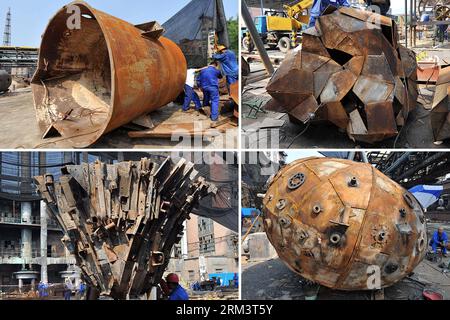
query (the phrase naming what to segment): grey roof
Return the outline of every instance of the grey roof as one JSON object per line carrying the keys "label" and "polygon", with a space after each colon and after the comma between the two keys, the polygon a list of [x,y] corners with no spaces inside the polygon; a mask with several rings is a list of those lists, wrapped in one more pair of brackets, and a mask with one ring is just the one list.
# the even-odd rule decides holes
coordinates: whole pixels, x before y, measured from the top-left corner
{"label": "grey roof", "polygon": [[207,17],[215,20],[216,14],[216,8],[217,0],[193,0],[166,22],[162,25],[166,31],[164,35],[166,37],[177,43],[184,39],[192,40],[196,39],[201,40],[201,34],[202,18]]}

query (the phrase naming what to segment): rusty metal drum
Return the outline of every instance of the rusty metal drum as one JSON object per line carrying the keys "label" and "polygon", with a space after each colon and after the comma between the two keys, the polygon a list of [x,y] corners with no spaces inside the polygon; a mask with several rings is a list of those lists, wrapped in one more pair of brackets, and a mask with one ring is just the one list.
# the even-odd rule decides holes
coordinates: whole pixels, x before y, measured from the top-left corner
{"label": "rusty metal drum", "polygon": [[[82,1],[75,1],[61,9],[51,20],[43,36],[40,51],[38,69],[32,81],[32,87],[37,118],[43,137],[61,136],[70,147],[87,147],[97,141],[102,135],[130,122],[175,100],[182,91],[185,83],[187,68],[186,60],[180,48],[172,41],[162,36],[162,29],[156,21],[136,26],[95,9]],[[79,8],[80,23],[78,29],[73,16]]]}
{"label": "rusty metal drum", "polygon": [[0,92],[7,92],[12,83],[12,79],[10,74],[4,70],[0,70]]}
{"label": "rusty metal drum", "polygon": [[[283,168],[271,181],[263,202],[264,224],[267,235],[281,259],[295,272],[307,279],[333,289],[346,290],[367,290],[388,287],[410,274],[424,257],[427,250],[427,240],[425,216],[421,206],[411,193],[370,165],[351,161],[326,158],[305,158],[297,161]],[[379,275],[378,282],[374,281],[373,275]]]}

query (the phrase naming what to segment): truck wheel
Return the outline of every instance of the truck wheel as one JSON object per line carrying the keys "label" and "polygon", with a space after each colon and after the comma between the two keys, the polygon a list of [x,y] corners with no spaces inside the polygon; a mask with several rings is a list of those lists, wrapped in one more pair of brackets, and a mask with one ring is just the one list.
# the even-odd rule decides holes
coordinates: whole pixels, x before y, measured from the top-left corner
{"label": "truck wheel", "polygon": [[278,47],[281,52],[286,53],[291,49],[291,42],[290,38],[286,37],[282,37],[279,41],[278,43]]}
{"label": "truck wheel", "polygon": [[246,36],[242,38],[242,46],[244,50],[250,53],[254,50],[254,46],[253,41],[252,41]]}

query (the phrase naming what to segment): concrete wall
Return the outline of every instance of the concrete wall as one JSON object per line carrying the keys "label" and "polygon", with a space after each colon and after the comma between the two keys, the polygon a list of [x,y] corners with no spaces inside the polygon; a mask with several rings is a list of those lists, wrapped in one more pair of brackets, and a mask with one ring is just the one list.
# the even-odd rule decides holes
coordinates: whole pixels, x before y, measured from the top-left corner
{"label": "concrete wall", "polygon": [[[14,276],[14,272],[20,271],[23,267],[20,265],[14,265],[0,264],[0,286],[5,285],[18,285],[18,280]],[[48,279],[49,283],[62,283],[65,281],[61,277],[60,272],[67,270],[67,266],[64,262],[63,264],[53,264],[48,266]],[[40,272],[40,265],[33,265],[33,270]],[[40,278],[37,279],[40,280]]]}
{"label": "concrete wall", "polygon": [[265,260],[277,257],[277,253],[275,249],[269,241],[265,232],[259,232],[257,233],[249,234],[244,244],[243,245],[243,249],[248,252],[250,260],[256,261],[259,260]]}
{"label": "concrete wall", "polygon": [[[22,263],[20,258],[21,240],[21,226],[4,226],[0,226],[0,263]],[[52,247],[52,258],[65,258],[65,252],[64,247],[61,241],[62,233],[54,231],[49,231],[48,240],[48,245]],[[34,258],[39,256],[40,252],[40,230],[35,227],[32,230],[32,257]]]}
{"label": "concrete wall", "polygon": [[[213,227],[214,231],[215,245],[215,252],[206,254],[204,255],[206,256],[210,255],[219,256],[235,257],[232,245],[231,247],[228,240],[229,236],[233,235],[233,232],[219,224],[214,222],[214,226]],[[198,216],[192,215],[190,220],[187,221],[186,231],[188,247],[188,258],[195,258],[199,256],[199,244],[198,221]]]}
{"label": "concrete wall", "polygon": [[[171,259],[168,268],[167,272],[172,272],[176,273],[181,276],[182,281],[189,284],[200,280],[199,263],[199,258],[190,258],[185,260],[179,259]],[[238,260],[233,258],[224,257],[216,256],[210,256],[205,258],[208,273],[236,273],[239,271]]]}
{"label": "concrete wall", "polygon": [[186,230],[187,241],[188,247],[188,258],[198,257],[199,255],[199,247],[198,240],[199,242],[198,229],[198,216],[196,215],[191,215],[191,219],[187,221]]}
{"label": "concrete wall", "polygon": [[[216,238],[215,242],[216,241],[215,245],[216,249],[215,255],[218,256],[236,257],[238,256],[234,254],[234,249],[230,242],[230,238],[229,236],[233,235],[233,232],[217,223],[214,223],[214,237]],[[219,239],[222,238],[224,239]]]}
{"label": "concrete wall", "polygon": [[[215,251],[204,255],[206,265],[207,273],[215,273],[228,272],[233,273],[238,272],[239,269],[237,255],[232,246],[230,246],[230,240],[229,236],[233,234],[233,232],[217,223],[214,224]],[[199,259],[198,216],[194,215],[191,215],[191,219],[187,221],[186,228],[186,234],[188,246],[188,259],[178,259],[172,258],[168,266],[168,272],[173,272],[178,274],[185,283],[191,283],[200,280]]]}

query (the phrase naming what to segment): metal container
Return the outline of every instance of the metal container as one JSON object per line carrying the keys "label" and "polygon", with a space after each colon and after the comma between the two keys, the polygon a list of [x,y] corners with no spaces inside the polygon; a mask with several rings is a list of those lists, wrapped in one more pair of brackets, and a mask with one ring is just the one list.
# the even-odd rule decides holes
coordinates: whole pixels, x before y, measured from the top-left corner
{"label": "metal container", "polygon": [[[43,36],[40,51],[38,69],[32,81],[32,87],[38,122],[44,138],[59,135],[72,147],[88,147],[104,134],[132,121],[140,116],[151,112],[173,101],[182,92],[185,81],[187,69],[186,59],[178,46],[171,41],[161,36],[163,30],[156,21],[136,26],[93,8],[83,1],[75,1],[61,9],[50,22]],[[76,10],[78,6],[81,14],[80,29],[76,25]]]}
{"label": "metal container", "polygon": [[12,80],[11,76],[4,70],[0,70],[0,92],[3,92],[8,91],[9,87],[11,86]]}
{"label": "metal container", "polygon": [[412,194],[370,165],[350,161],[325,158],[309,158],[299,160],[283,168],[272,180],[263,202],[264,226],[270,241],[276,249],[279,256],[291,269],[305,278],[330,288],[342,290],[367,290],[384,288],[393,284],[410,274],[424,257],[428,245],[424,213],[420,205]]}

